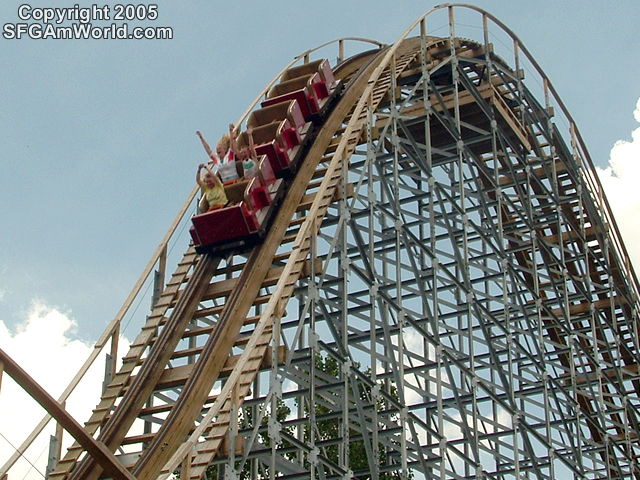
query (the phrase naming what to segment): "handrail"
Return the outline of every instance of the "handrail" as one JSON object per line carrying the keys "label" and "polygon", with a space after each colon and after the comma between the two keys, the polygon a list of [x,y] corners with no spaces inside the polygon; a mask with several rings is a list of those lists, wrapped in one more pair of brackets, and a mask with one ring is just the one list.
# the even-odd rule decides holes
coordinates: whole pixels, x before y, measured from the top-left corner
{"label": "handrail", "polygon": [[[160,259],[168,244],[198,191],[198,187],[194,187],[187,201],[181,209],[158,247],[124,303],[115,317],[107,326],[105,330],[94,346],[94,349],[59,398],[58,402],[65,403],[69,397],[98,357],[105,346],[110,337],[119,332],[120,323],[137,297],[152,271],[154,266]],[[42,432],[51,419],[51,415],[46,414],[13,455],[5,463],[0,471],[0,478],[7,474],[9,470],[33,442]]]}

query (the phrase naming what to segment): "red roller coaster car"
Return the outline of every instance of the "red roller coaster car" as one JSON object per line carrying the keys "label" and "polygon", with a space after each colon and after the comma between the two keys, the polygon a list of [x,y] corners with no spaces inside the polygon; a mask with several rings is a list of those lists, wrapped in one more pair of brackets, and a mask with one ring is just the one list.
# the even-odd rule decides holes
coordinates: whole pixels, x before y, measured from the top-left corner
{"label": "red roller coaster car", "polygon": [[[270,89],[260,108],[252,112],[247,120],[247,126],[253,126],[253,137],[258,158],[258,172],[254,178],[226,186],[225,190],[230,204],[224,208],[193,216],[190,231],[196,250],[200,253],[208,253],[235,248],[239,249],[254,244],[263,237],[279,202],[286,193],[287,179],[293,175],[299,162],[303,161],[305,144],[314,134],[313,122],[320,121],[339,92],[340,82],[335,80],[328,61],[324,59],[289,68],[282,76],[279,83]],[[248,143],[246,134],[242,133],[238,139],[238,148]]]}

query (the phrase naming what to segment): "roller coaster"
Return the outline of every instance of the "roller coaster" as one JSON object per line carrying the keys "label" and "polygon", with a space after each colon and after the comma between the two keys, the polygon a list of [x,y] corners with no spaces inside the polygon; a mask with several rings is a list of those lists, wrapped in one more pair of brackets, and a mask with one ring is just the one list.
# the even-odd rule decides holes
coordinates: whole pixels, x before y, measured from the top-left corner
{"label": "roller coaster", "polygon": [[[265,232],[252,242],[204,250],[178,234],[196,210],[198,188],[193,189],[128,298],[62,396],[52,401],[3,353],[4,371],[19,381],[77,441],[63,452],[55,435],[47,475],[52,480],[207,478],[244,479],[465,479],[640,479],[640,351],[638,343],[639,284],[582,137],[550,81],[517,36],[491,14],[470,5],[448,4],[436,7],[415,21],[393,45],[349,37],[306,51],[289,63],[263,90],[235,124],[245,124],[292,73],[338,55],[330,70],[340,85],[329,108],[305,131],[308,138]],[[62,407],[88,370],[108,347],[105,386],[94,411],[79,432]],[[151,284],[152,309],[124,357],[118,352],[121,324],[145,290]],[[0,471],[12,480],[11,469],[53,418],[47,414]],[[165,278],[172,244],[189,245],[167,282]]]}

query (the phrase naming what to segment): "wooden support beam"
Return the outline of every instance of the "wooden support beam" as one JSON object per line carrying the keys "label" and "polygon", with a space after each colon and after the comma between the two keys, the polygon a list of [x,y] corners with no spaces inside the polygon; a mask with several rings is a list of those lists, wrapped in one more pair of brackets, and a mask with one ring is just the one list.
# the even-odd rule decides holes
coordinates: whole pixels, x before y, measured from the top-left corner
{"label": "wooden support beam", "polygon": [[[567,243],[581,240],[580,235],[576,232],[572,230],[568,230],[559,234],[554,234],[541,237],[541,241],[542,240],[550,244],[557,245],[561,237],[563,245]],[[596,233],[594,227],[590,226],[590,227],[585,228],[585,240],[588,242],[596,239]]]}
{"label": "wooden support beam", "polygon": [[[222,445],[216,456],[220,458],[221,457],[229,457],[231,452],[230,440],[228,436],[225,436],[222,441]],[[235,439],[235,456],[238,457],[244,455],[244,445],[246,440],[243,435],[237,435]]]}
{"label": "wooden support beam", "polygon": [[[509,175],[500,175],[499,182],[500,186],[510,185],[523,182],[527,180],[527,173],[522,172],[513,176]],[[548,177],[547,172],[550,167],[549,165],[546,171],[544,167],[536,167],[531,170],[531,176],[539,179],[543,179]],[[556,174],[561,174],[567,171],[566,165],[560,160],[556,160],[555,163]]]}
{"label": "wooden support beam", "polygon": [[[303,196],[295,212],[309,210],[313,203],[316,197],[317,191]],[[340,188],[336,188],[332,201],[339,201],[342,197],[342,187],[338,187]],[[347,197],[352,198],[355,192],[354,183],[347,184]]]}
{"label": "wooden support beam", "polygon": [[191,466],[192,464],[191,459],[191,455],[187,455],[184,459],[182,463],[181,476],[181,478],[189,479],[191,475]]}
{"label": "wooden support beam", "polygon": [[[203,295],[202,300],[209,300],[229,296],[236,287],[238,283],[238,277],[231,278],[212,283],[208,286],[206,293]],[[270,269],[264,279],[261,286],[264,287],[275,285],[281,276],[284,267],[276,267]],[[177,297],[176,303],[183,297],[183,291],[180,291]],[[195,316],[203,316],[196,313]],[[305,271],[309,271],[308,266]],[[316,265],[316,272],[318,268]]]}
{"label": "wooden support beam", "polygon": [[[589,311],[592,305],[599,310],[610,309],[613,301],[614,308],[620,308],[627,303],[623,297],[615,296],[616,297],[606,298],[591,302],[584,302],[572,305],[569,306],[569,315],[572,317],[578,315],[583,315]],[[553,309],[553,314],[556,316],[561,317],[565,312],[564,308]]]}
{"label": "wooden support beam", "polygon": [[[437,65],[441,63],[443,59],[451,53],[450,46],[448,46],[444,49],[440,48],[429,48],[429,54],[432,61],[428,61],[426,65],[427,69],[432,69]],[[457,57],[472,58],[476,58],[486,54],[487,50],[484,45],[469,45],[467,50],[463,50],[456,52]],[[398,78],[400,83],[403,79],[422,74],[422,64],[417,64],[419,65],[409,67],[402,72]],[[493,52],[493,45],[489,44],[489,52]]]}
{"label": "wooden support beam", "polygon": [[103,443],[98,441],[88,434],[80,424],[52,397],[13,360],[0,348],[0,360],[4,365],[5,371],[28,393],[78,441],[91,457],[97,461],[102,469],[116,480],[135,480],[134,476],[119,462],[113,453]]}
{"label": "wooden support beam", "polygon": [[[491,83],[487,82],[477,87],[476,93],[487,102],[492,105],[497,116],[497,120],[501,120],[518,139],[529,152],[532,148],[529,139],[529,135],[527,130],[520,120],[518,116],[510,106],[504,96],[507,92],[502,89],[502,91],[498,89],[501,79],[495,77],[491,79]],[[466,90],[458,92],[457,97],[452,93],[445,96],[443,104],[440,103],[439,98],[435,95],[431,95],[429,100],[430,107],[440,112],[447,110],[452,111],[455,107],[459,108],[476,103],[477,99],[471,92]],[[423,102],[415,102],[408,107],[401,110],[401,115],[409,117],[414,116],[420,116],[424,115],[425,107]],[[378,130],[384,127],[388,120],[385,116],[377,120],[374,130]],[[499,85],[494,85],[495,81]]]}
{"label": "wooden support beam", "polygon": [[[601,369],[600,374],[601,378],[605,381],[614,381],[618,378],[618,374],[622,379],[622,381],[634,381],[638,379],[638,364],[629,364],[627,365],[615,368],[605,368]],[[597,372],[584,373],[576,375],[575,380],[576,384],[580,386],[581,385],[590,384],[598,381],[599,377]],[[571,373],[561,374],[560,378],[563,379],[564,384],[567,385],[571,383]]]}

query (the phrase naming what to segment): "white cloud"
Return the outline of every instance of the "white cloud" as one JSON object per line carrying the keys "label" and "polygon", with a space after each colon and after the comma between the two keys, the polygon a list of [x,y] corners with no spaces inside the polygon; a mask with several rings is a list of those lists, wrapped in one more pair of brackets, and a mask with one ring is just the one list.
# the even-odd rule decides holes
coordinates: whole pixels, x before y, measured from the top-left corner
{"label": "white cloud", "polygon": [[[74,339],[75,322],[69,315],[36,301],[32,304],[25,321],[13,335],[0,320],[0,344],[6,353],[53,397],[58,399],[93,349],[93,345]],[[19,386],[5,373],[2,378],[0,397],[0,466],[5,463],[44,416],[46,412]],[[99,399],[104,371],[104,358],[97,360],[67,402],[66,408],[81,425],[87,418]],[[48,454],[49,437],[54,434],[55,422],[50,423],[26,454],[26,459],[19,460],[10,471],[9,478],[38,479],[45,472]],[[73,440],[65,431],[63,446],[68,447]],[[121,348],[129,348],[124,339]]]}
{"label": "white cloud", "polygon": [[[597,168],[599,176],[626,246],[636,271],[640,273],[640,245],[637,241],[640,236],[640,127],[632,131],[632,141],[619,140],[613,147],[610,154],[609,166],[605,169]],[[634,113],[635,119],[640,123],[640,99],[638,99]]]}

